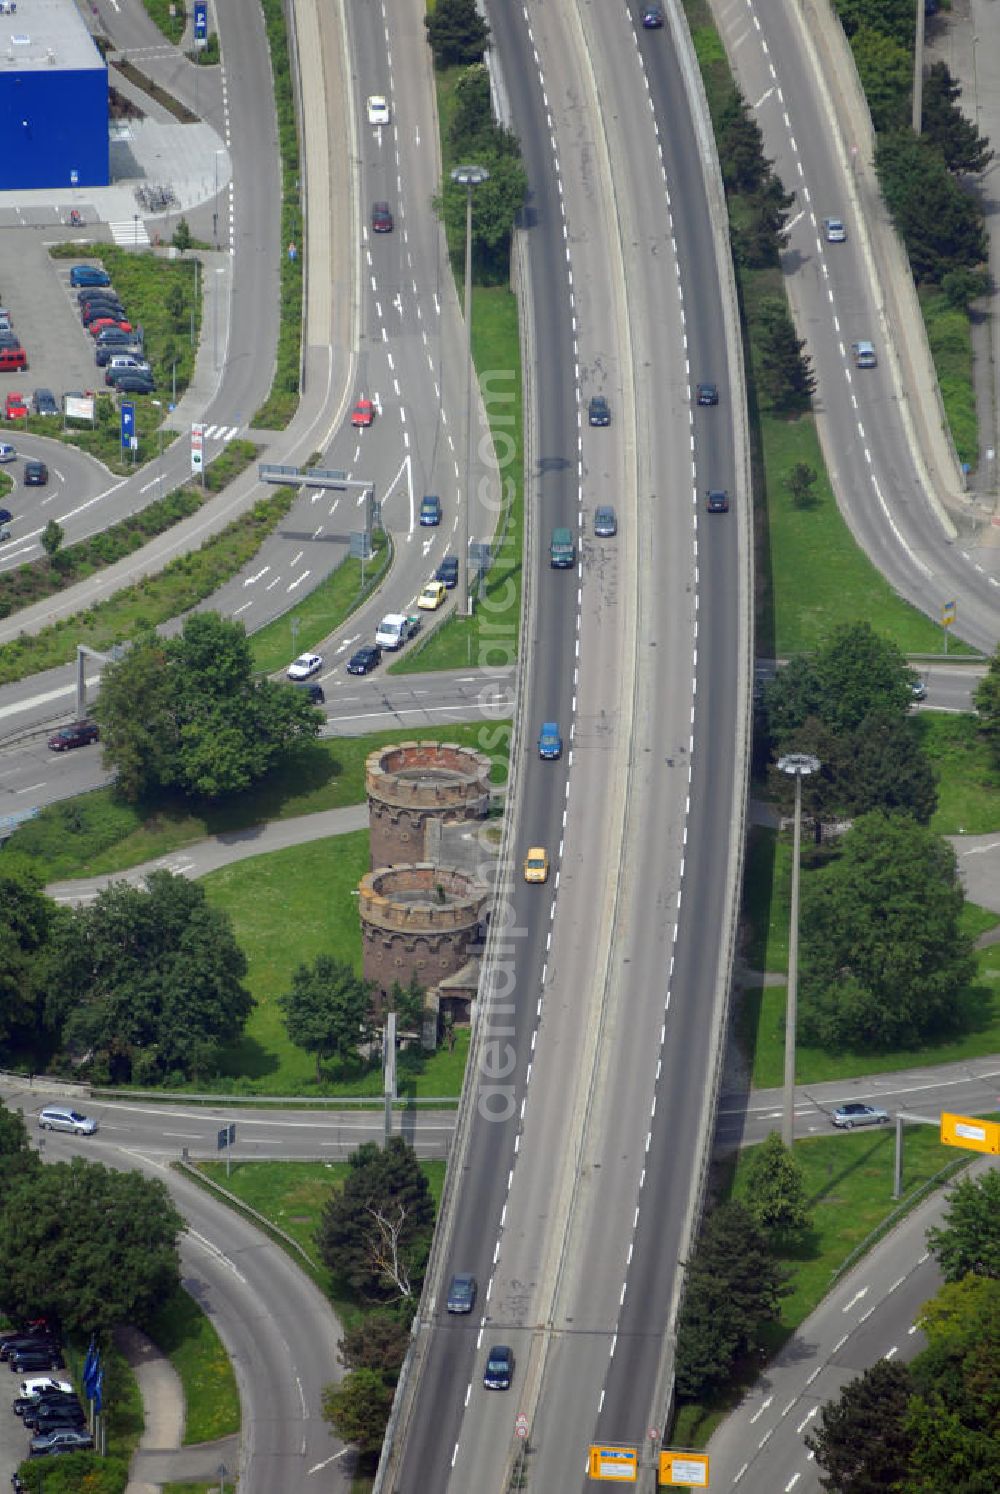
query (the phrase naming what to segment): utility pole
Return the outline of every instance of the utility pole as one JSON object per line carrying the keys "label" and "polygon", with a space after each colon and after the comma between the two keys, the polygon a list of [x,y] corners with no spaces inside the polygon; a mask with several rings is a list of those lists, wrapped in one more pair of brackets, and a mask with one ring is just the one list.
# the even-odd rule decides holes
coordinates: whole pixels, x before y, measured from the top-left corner
{"label": "utility pole", "polygon": [[916,13],[914,55],[914,71],[912,95],[912,130],[919,137],[922,132],[922,95],[925,23],[925,0],[917,0],[915,8]]}
{"label": "utility pole", "polygon": [[784,1145],[791,1148],[794,1137],[795,1060],[797,1003],[799,891],[801,826],[801,788],[802,778],[818,771],[820,764],[818,758],[805,754],[789,754],[779,758],[778,767],[783,772],[795,777],[795,796],[789,942],[789,958],[785,1032],[783,1111],[782,1138]]}
{"label": "utility pole", "polygon": [[459,570],[458,591],[458,616],[470,616],[470,595],[468,565],[469,535],[469,512],[471,504],[473,430],[473,410],[475,374],[472,352],[471,324],[472,314],[472,188],[490,179],[487,168],[474,164],[466,164],[453,169],[451,173],[452,180],[466,188],[465,280],[464,303],[468,376],[466,410],[466,457],[465,490],[459,505],[459,526],[458,549]]}

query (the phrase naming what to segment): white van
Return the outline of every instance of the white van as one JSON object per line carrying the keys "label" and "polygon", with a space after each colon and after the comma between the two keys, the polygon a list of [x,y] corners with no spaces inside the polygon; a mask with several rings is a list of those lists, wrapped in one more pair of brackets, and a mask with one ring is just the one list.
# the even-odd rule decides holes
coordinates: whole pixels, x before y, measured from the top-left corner
{"label": "white van", "polygon": [[420,626],[420,620],[418,616],[391,613],[383,617],[376,630],[375,644],[386,651],[396,651],[415,635]]}

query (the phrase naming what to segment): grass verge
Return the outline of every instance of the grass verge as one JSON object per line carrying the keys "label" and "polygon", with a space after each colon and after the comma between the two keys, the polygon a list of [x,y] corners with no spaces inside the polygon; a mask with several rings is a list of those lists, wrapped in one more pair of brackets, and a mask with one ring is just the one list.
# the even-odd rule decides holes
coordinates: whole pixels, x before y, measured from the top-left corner
{"label": "grass verge", "polygon": [[[270,56],[281,173],[281,196],[280,317],[275,371],[269,396],[254,416],[250,425],[265,429],[285,429],[295,413],[299,403],[303,304],[303,272],[304,254],[299,141],[295,111],[295,91],[292,78],[287,30],[282,0],[261,0]],[[294,259],[285,250],[291,243],[298,247]]]}
{"label": "grass verge", "polygon": [[917,290],[946,416],[960,461],[975,469],[979,460],[979,433],[973,379],[973,360],[970,317],[967,311],[950,305],[944,293],[934,287],[922,287]]}
{"label": "grass verge", "polygon": [[384,579],[391,559],[387,538],[382,530],[373,533],[373,559],[365,564],[363,585],[361,561],[346,557],[330,575],[320,583],[289,611],[252,635],[251,642],[256,667],[263,672],[272,673],[282,668],[301,651],[314,649],[340,626],[346,619]]}
{"label": "grass verge", "polygon": [[199,1443],[238,1432],[240,1427],[240,1404],[235,1376],[228,1356],[210,1320],[188,1293],[179,1287],[171,1299],[163,1304],[148,1328],[149,1335],[170,1361],[181,1380],[186,1407],[184,1445]]}
{"label": "grass verge", "polygon": [[[211,835],[231,833],[273,820],[288,819],[365,801],[365,760],[372,750],[401,741],[444,740],[479,749],[483,725],[467,723],[435,728],[405,729],[357,737],[328,739],[303,744],[249,793],[200,810],[183,798],[131,805],[116,799],[112,789],[98,790],[48,806],[37,818],[19,827],[7,843],[7,853],[18,852],[36,861],[46,881],[113,874],[188,846]],[[491,749],[493,783],[500,785],[507,780],[507,737]]]}
{"label": "grass verge", "polygon": [[168,41],[175,45],[179,43],[184,33],[186,22],[186,10],[184,6],[176,4],[173,0],[141,0],[149,17]]}
{"label": "grass verge", "polygon": [[[330,1273],[320,1262],[316,1239],[322,1213],[332,1191],[341,1187],[349,1171],[348,1163],[312,1162],[235,1162],[227,1179],[224,1162],[201,1162],[197,1170],[230,1192],[298,1242],[316,1264],[314,1277],[329,1296],[332,1284]],[[440,1203],[445,1171],[445,1162],[424,1161],[420,1167],[427,1178],[436,1209]],[[360,1310],[356,1301],[331,1297],[335,1312],[343,1325],[348,1326],[359,1318]],[[301,1261],[297,1254],[290,1252],[291,1258],[301,1266]]]}
{"label": "grass verge", "polygon": [[923,748],[932,763],[937,780],[938,806],[931,822],[932,828],[941,834],[985,834],[1000,830],[1000,774],[994,766],[987,742],[977,729],[976,717],[970,714],[952,715],[921,711],[917,718]]}
{"label": "grass verge", "polygon": [[174,558],[162,571],[120,591],[85,612],[72,615],[32,635],[23,634],[0,647],[0,683],[8,683],[73,660],[80,642],[101,651],[133,636],[141,626],[161,624],[190,609],[213,592],[247,563],[295,502],[298,495],[294,489],[281,488],[228,525],[197,549]]}
{"label": "grass verge", "polygon": [[[811,1225],[797,1246],[777,1253],[779,1260],[789,1273],[790,1294],[783,1300],[780,1319],[770,1327],[764,1343],[768,1357],[775,1355],[830,1291],[840,1269],[862,1244],[896,1215],[901,1216],[918,1202],[934,1178],[943,1181],[967,1162],[951,1148],[940,1145],[935,1129],[921,1126],[907,1126],[903,1162],[903,1196],[899,1201],[892,1198],[895,1138],[891,1130],[813,1138],[795,1142],[795,1156],[802,1168]],[[704,1447],[717,1426],[735,1406],[747,1385],[743,1380],[715,1403],[682,1405],[672,1427],[672,1441],[677,1445]],[[744,1197],[749,1148],[730,1161],[725,1195]]]}

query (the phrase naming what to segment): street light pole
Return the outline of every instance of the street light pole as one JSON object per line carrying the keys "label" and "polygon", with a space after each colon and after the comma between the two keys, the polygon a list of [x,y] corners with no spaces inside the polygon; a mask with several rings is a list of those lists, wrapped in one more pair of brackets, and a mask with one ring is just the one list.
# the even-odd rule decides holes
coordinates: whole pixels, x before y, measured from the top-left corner
{"label": "street light pole", "polygon": [[159,411],[158,422],[158,499],[162,502],[163,494],[163,465],[162,461],[163,449],[162,404],[161,400],[151,399],[150,404]]}
{"label": "street light pole", "polygon": [[216,149],[214,157],[214,168],[215,176],[213,200],[213,239],[215,251],[219,250],[218,227],[218,206],[217,201],[219,189],[219,156],[223,153],[221,149]]}
{"label": "street light pole", "polygon": [[821,763],[812,755],[792,753],[781,757],[778,762],[779,769],[795,778],[795,794],[789,947],[789,962],[786,1006],[782,1140],[786,1147],[792,1147],[794,1136],[795,1059],[797,1000],[800,848],[801,836],[801,790],[802,778],[818,771]]}
{"label": "street light pole", "polygon": [[468,567],[469,533],[469,512],[471,503],[473,430],[473,409],[475,374],[472,352],[471,324],[472,310],[472,188],[489,179],[489,171],[484,167],[472,163],[453,168],[451,174],[452,180],[466,188],[465,274],[464,303],[468,373],[466,409],[466,454],[465,493],[459,505],[459,531],[458,550],[459,572],[458,588],[459,594],[458,607],[459,615],[470,616],[470,593]]}

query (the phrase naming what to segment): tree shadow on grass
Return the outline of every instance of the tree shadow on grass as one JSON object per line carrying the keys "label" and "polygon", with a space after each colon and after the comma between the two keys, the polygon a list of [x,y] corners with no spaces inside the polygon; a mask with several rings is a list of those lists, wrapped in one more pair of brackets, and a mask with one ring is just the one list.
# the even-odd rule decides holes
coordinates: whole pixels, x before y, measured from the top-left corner
{"label": "tree shadow on grass", "polygon": [[210,834],[219,834],[280,817],[283,807],[289,800],[306,796],[323,788],[342,774],[344,766],[328,746],[313,741],[299,744],[287,754],[276,768],[246,792],[205,807],[205,823]]}

